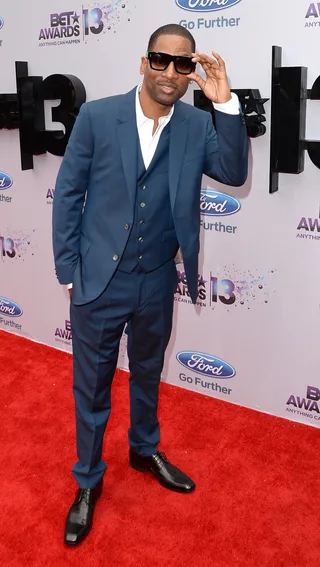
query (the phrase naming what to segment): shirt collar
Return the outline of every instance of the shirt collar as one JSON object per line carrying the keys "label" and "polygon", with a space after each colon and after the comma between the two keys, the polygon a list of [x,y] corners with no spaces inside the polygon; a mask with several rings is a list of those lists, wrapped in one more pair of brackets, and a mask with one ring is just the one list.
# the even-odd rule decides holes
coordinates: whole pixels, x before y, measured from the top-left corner
{"label": "shirt collar", "polygon": [[[140,102],[139,94],[141,90],[142,86],[142,83],[137,87],[136,92],[136,112],[137,124],[138,128],[142,126],[147,122],[152,119],[147,118],[143,113]],[[173,106],[168,114],[168,115],[159,118],[159,125],[161,125],[169,122],[174,112],[174,106]]]}

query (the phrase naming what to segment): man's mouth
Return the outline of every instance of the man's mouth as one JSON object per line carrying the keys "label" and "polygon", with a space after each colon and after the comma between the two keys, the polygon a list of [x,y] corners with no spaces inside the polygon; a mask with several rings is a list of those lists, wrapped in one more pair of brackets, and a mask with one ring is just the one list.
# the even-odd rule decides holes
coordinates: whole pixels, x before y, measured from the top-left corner
{"label": "man's mouth", "polygon": [[168,94],[173,94],[176,89],[174,86],[170,85],[162,84],[158,84],[159,87],[163,93]]}

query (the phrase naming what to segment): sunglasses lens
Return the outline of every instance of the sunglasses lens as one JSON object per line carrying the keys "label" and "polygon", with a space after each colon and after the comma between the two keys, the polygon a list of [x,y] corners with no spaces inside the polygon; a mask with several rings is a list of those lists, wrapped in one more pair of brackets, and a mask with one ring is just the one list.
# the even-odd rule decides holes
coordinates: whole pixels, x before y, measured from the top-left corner
{"label": "sunglasses lens", "polygon": [[149,53],[149,59],[151,67],[153,70],[157,70],[162,71],[166,69],[170,63],[171,59],[169,54],[169,56],[165,54],[159,53],[154,53],[156,52],[152,53]]}
{"label": "sunglasses lens", "polygon": [[151,68],[157,71],[165,71],[173,60],[174,62],[175,69],[177,73],[187,75],[195,71],[196,64],[192,62],[192,58],[184,56],[173,56],[169,54],[158,52],[149,52],[148,56]]}
{"label": "sunglasses lens", "polygon": [[176,69],[177,72],[181,74],[185,74],[187,75],[195,71],[195,64],[193,63],[191,58],[187,57],[177,57],[175,65]]}

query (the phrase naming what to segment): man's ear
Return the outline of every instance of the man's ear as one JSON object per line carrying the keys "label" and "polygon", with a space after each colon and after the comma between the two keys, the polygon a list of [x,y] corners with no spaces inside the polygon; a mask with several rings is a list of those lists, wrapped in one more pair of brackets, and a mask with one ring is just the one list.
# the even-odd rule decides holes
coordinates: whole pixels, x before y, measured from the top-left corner
{"label": "man's ear", "polygon": [[142,58],[141,56],[140,73],[142,75],[144,75],[148,61],[147,57],[143,56]]}

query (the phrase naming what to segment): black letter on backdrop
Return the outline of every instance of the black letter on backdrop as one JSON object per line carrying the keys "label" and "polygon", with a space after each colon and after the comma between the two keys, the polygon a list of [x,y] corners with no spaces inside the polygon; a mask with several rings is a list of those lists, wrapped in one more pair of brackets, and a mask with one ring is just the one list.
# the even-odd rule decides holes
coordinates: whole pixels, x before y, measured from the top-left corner
{"label": "black letter on backdrop", "polygon": [[[47,151],[54,155],[63,156],[76,118],[82,105],[86,99],[86,92],[83,83],[75,76],[58,74],[49,76],[45,80],[38,76],[28,77],[28,64],[24,62],[16,62],[16,72],[17,94],[0,95],[0,129],[19,129],[21,153],[21,164],[22,170],[33,169],[33,156],[43,154]],[[63,124],[65,131],[45,131],[44,100],[61,100],[59,106],[52,109],[52,120]]]}
{"label": "black letter on backdrop", "polygon": [[269,192],[273,193],[278,190],[279,182],[279,173],[297,174],[304,171],[305,157],[305,149],[316,167],[320,169],[320,142],[306,140],[306,115],[307,99],[314,100],[320,100],[320,76],[316,79],[311,90],[307,90],[307,67],[281,67],[282,51],[280,47],[274,46],[272,54],[272,97],[271,120],[270,165],[270,175]]}

